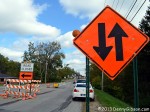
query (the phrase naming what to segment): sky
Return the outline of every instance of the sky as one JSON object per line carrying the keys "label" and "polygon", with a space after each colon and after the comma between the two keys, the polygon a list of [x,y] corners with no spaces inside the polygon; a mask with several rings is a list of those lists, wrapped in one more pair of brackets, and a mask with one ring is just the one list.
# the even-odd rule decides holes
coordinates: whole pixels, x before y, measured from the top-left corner
{"label": "sky", "polygon": [[[72,35],[72,31],[76,29],[82,31],[94,18],[104,7],[108,5],[111,7],[123,16],[126,17],[129,11],[129,10],[136,0],[0,0],[0,53],[11,60],[20,62],[24,59],[22,57],[25,50],[28,50],[28,43],[30,42],[39,43],[37,42],[59,41],[61,45],[61,51],[65,54],[66,58],[63,61],[63,65],[69,64],[69,68],[70,67],[74,69],[82,75],[85,75],[85,56],[73,45],[73,41],[74,37]],[[149,4],[149,0],[147,0],[143,6],[131,23],[137,28],[141,20],[144,16],[146,11]],[[137,0],[136,4],[127,19],[129,22],[136,12],[145,0]]]}

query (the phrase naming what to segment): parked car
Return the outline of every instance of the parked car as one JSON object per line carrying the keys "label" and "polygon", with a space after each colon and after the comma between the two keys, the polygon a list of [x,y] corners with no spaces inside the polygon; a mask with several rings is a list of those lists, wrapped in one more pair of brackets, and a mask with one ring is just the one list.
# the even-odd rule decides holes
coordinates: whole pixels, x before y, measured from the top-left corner
{"label": "parked car", "polygon": [[77,81],[75,79],[73,82],[74,88],[75,86]]}
{"label": "parked car", "polygon": [[86,79],[79,79],[78,78],[77,83],[86,83]]}
{"label": "parked car", "polygon": [[[86,83],[76,83],[76,85],[73,90],[72,97],[73,95],[73,100],[75,100],[77,98],[86,98]],[[89,86],[89,95],[90,99],[94,101],[95,97],[94,96],[94,90],[91,84]]]}
{"label": "parked car", "polygon": [[76,84],[86,84],[86,80],[84,79],[77,79],[79,80],[75,80],[73,83],[73,84],[75,88]]}

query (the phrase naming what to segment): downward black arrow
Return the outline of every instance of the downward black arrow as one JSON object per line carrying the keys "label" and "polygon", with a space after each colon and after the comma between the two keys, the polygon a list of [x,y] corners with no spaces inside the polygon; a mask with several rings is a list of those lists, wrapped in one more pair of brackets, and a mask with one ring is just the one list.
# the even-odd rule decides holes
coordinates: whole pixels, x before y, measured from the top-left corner
{"label": "downward black arrow", "polygon": [[114,27],[110,33],[108,37],[108,38],[115,37],[115,42],[116,56],[116,61],[123,61],[123,54],[122,39],[124,37],[128,37],[128,36],[124,31],[119,25],[117,22]]}
{"label": "downward black arrow", "polygon": [[106,60],[105,59],[111,50],[112,48],[112,46],[106,47],[106,43],[105,30],[105,23],[98,23],[98,38],[99,36],[98,41],[99,46],[98,47],[94,46],[93,47],[94,49],[97,53],[102,59],[102,60]]}
{"label": "downward black arrow", "polygon": [[27,75],[24,74],[20,75],[24,78],[25,77],[31,77],[31,75]]}

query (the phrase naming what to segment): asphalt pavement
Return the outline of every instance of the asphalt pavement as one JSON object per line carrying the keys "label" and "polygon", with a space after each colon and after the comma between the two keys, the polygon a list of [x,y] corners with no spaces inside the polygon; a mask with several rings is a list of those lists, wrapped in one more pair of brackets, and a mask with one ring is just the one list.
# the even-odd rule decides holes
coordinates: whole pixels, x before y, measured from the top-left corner
{"label": "asphalt pavement", "polygon": [[[36,98],[25,100],[20,99],[22,98],[17,98],[9,97],[6,99],[2,99],[4,98],[0,97],[0,112],[81,112],[82,110],[82,103],[84,102],[78,101],[72,101],[72,94],[73,86],[72,82],[67,82],[65,83],[61,83],[59,88],[53,88],[52,86],[49,88],[47,88],[45,84],[40,85],[40,91],[37,96]],[[0,87],[0,94],[4,88]]]}

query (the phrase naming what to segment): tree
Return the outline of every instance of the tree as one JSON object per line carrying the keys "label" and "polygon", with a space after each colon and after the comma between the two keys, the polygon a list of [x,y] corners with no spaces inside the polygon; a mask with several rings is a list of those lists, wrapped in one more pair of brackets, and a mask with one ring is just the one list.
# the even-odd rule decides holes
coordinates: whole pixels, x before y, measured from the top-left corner
{"label": "tree", "polygon": [[101,79],[102,73],[96,65],[91,62],[90,69],[90,81],[95,88],[100,89],[101,89],[101,81],[102,77]]}
{"label": "tree", "polygon": [[66,58],[65,57],[65,55],[60,51],[61,49],[61,45],[57,42],[38,43],[35,47],[34,43],[33,42],[32,44],[31,41],[28,46],[28,51],[25,51],[24,54],[24,60],[33,62],[35,65],[34,71],[36,75],[34,76],[42,79],[41,80],[45,79],[44,78],[44,72],[46,69],[47,67],[47,70],[48,74],[46,74],[49,82],[51,77],[52,79],[56,73],[56,69],[60,67],[62,67],[62,59]]}
{"label": "tree", "polygon": [[75,74],[77,74],[74,69],[71,68],[66,65],[65,66],[57,71],[58,72],[58,76],[62,78],[62,80],[65,76],[67,79],[68,75],[70,77]]}
{"label": "tree", "polygon": [[10,60],[6,57],[4,57],[4,56],[0,54],[0,73],[6,74],[11,76],[15,76],[18,77],[19,76],[20,68],[20,64],[21,63]]}
{"label": "tree", "polygon": [[[138,57],[138,66],[139,82],[139,91],[140,103],[140,107],[148,107],[150,103],[150,88],[149,90],[150,84],[150,74],[149,76],[150,72],[149,68],[150,64],[150,42],[149,42],[140,53]],[[144,17],[141,21],[139,26],[140,30],[146,34],[146,35],[150,37],[150,6],[149,6]]]}
{"label": "tree", "polygon": [[8,60],[10,60],[8,58],[3,56],[3,55],[0,54],[0,73],[6,73],[7,71]]}

